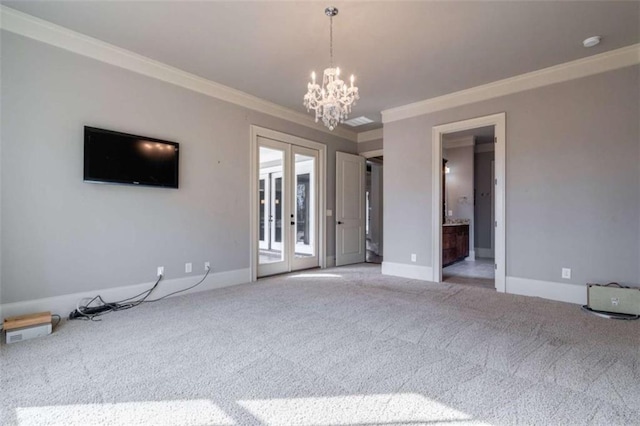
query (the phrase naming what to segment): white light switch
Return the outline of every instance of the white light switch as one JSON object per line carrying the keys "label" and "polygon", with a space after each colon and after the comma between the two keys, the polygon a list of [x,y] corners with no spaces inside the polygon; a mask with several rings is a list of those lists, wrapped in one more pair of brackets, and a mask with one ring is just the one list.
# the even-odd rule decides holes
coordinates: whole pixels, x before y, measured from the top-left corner
{"label": "white light switch", "polygon": [[326,214],[327,217],[331,217],[332,215],[332,210],[327,209]]}
{"label": "white light switch", "polygon": [[191,273],[192,271],[192,264],[190,261],[189,263],[185,263],[185,273]]}
{"label": "white light switch", "polygon": [[417,255],[414,253],[412,253],[411,256],[411,260],[412,262],[416,262],[417,260]]}
{"label": "white light switch", "polygon": [[452,210],[448,210],[448,215],[449,217],[453,216],[453,212]]}
{"label": "white light switch", "polygon": [[571,269],[569,268],[562,268],[562,278],[565,279],[571,279]]}

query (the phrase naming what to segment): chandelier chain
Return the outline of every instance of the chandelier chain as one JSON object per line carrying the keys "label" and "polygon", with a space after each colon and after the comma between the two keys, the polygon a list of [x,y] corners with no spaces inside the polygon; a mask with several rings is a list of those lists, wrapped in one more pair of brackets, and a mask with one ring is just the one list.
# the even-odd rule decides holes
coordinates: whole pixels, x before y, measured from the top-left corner
{"label": "chandelier chain", "polygon": [[333,16],[330,16],[330,67],[333,68]]}

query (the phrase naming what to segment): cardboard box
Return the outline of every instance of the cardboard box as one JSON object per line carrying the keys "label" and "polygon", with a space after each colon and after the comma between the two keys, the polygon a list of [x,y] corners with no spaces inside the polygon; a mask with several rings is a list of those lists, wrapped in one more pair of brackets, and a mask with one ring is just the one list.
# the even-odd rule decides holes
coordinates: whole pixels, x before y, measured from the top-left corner
{"label": "cardboard box", "polygon": [[24,315],[5,318],[3,322],[3,330],[8,331],[15,329],[38,325],[43,324],[51,324],[52,320],[51,316],[51,312],[43,312],[37,313]]}

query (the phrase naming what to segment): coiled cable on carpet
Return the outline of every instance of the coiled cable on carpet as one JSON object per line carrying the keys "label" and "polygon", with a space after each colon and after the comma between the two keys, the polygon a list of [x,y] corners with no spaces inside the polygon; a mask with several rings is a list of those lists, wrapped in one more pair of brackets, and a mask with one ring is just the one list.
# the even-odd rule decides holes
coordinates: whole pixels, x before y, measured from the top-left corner
{"label": "coiled cable on carpet", "polygon": [[95,321],[101,321],[97,317],[113,312],[130,309],[138,306],[143,303],[148,303],[157,302],[174,295],[187,291],[200,285],[207,277],[210,272],[211,268],[207,266],[207,270],[202,279],[195,284],[184,289],[178,290],[153,300],[147,300],[148,298],[158,286],[163,277],[161,274],[155,283],[151,288],[131,297],[114,302],[107,302],[99,295],[92,298],[85,304],[81,303],[90,298],[85,298],[78,301],[75,310],[70,313],[68,319],[71,320],[81,319]]}

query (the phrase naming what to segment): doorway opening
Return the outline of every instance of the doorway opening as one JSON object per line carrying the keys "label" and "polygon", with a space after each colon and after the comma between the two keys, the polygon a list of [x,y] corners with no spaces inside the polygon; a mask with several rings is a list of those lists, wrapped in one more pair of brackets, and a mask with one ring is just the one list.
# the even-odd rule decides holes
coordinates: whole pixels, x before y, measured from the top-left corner
{"label": "doorway opening", "polygon": [[[466,275],[477,275],[475,283],[491,287],[491,268],[493,268],[494,288],[500,292],[506,292],[505,216],[505,170],[506,114],[501,113],[433,127],[432,140],[432,183],[433,280],[439,283],[455,274],[459,277],[455,281],[462,281]],[[481,151],[490,149],[481,145],[488,145],[474,136],[489,136],[493,132],[493,147],[493,176],[489,178],[490,189],[475,187],[476,192],[474,196],[474,166],[476,150]],[[483,226],[483,232],[476,228],[476,222],[481,220],[486,225],[486,206],[476,218],[476,205],[481,195],[483,205],[488,203],[493,212],[489,231]],[[459,169],[457,187],[453,172],[454,161]],[[486,244],[487,232],[491,241],[489,249],[475,244]],[[472,143],[460,141],[465,137],[470,137]],[[477,279],[487,278],[484,284]],[[478,165],[479,170],[487,166],[483,163],[482,167]],[[486,179],[487,175],[483,173],[482,179]],[[447,191],[447,180],[450,186]]]}
{"label": "doorway opening", "polygon": [[442,200],[443,207],[442,240],[442,282],[466,284],[487,288],[495,288],[495,266],[493,245],[495,240],[494,213],[494,193],[495,125],[442,134],[443,171]]}
{"label": "doorway opening", "polygon": [[370,263],[382,264],[383,259],[383,155],[373,157],[369,157],[366,162],[365,199],[365,215],[366,255],[365,262]]}

